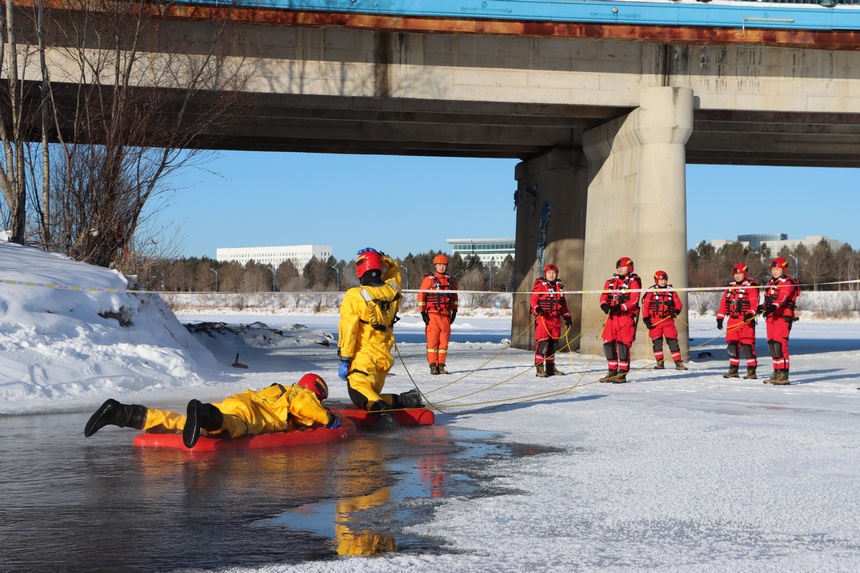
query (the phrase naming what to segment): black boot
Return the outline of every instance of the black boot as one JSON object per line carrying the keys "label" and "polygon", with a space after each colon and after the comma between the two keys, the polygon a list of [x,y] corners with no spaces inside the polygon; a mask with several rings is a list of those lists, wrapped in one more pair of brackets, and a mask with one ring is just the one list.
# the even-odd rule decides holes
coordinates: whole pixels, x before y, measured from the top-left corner
{"label": "black boot", "polygon": [[393,416],[387,403],[383,401],[378,401],[373,403],[369,409],[370,413],[374,413],[377,419],[377,423],[374,428],[375,429],[382,432],[390,432],[398,429],[399,425]]}
{"label": "black boot", "polygon": [[114,425],[120,427],[130,427],[135,429],[142,430],[145,424],[147,415],[147,411],[146,407],[138,405],[128,405],[122,404],[113,399],[107,399],[96,411],[90,418],[85,427],[85,437],[90,437],[103,427],[107,425]]}
{"label": "black boot", "polygon": [[545,372],[547,376],[552,376],[557,374],[554,363],[545,363]]}
{"label": "black boot", "polygon": [[420,392],[416,389],[415,389],[399,394],[399,400],[402,408],[419,408],[423,407]]}
{"label": "black boot", "polygon": [[183,441],[186,447],[193,448],[200,436],[201,430],[214,431],[221,429],[223,422],[223,415],[217,407],[207,403],[202,403],[198,400],[194,399],[188,403],[186,420],[183,432]]}

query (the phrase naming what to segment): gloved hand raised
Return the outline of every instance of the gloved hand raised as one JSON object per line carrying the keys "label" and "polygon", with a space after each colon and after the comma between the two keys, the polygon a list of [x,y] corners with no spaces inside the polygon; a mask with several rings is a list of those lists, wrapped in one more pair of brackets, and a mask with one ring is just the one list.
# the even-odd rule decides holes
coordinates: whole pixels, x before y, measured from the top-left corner
{"label": "gloved hand raised", "polygon": [[457,315],[457,311],[455,310],[451,312],[450,318],[450,322],[452,325],[455,320]]}
{"label": "gloved hand raised", "polygon": [[717,318],[716,321],[717,326],[718,330],[723,330],[723,325],[724,319],[722,318]]}
{"label": "gloved hand raised", "polygon": [[343,358],[340,363],[338,369],[338,377],[344,381],[348,381],[348,375],[350,370],[351,358]]}
{"label": "gloved hand raised", "polygon": [[643,322],[648,330],[652,330],[654,326],[650,318],[651,317],[647,317],[643,319]]}
{"label": "gloved hand raised", "polygon": [[610,305],[605,303],[603,304],[601,304],[601,309],[604,313],[609,314],[610,309]]}
{"label": "gloved hand raised", "polygon": [[427,312],[422,312],[421,315],[422,319],[425,324],[429,324],[430,320],[429,315]]}

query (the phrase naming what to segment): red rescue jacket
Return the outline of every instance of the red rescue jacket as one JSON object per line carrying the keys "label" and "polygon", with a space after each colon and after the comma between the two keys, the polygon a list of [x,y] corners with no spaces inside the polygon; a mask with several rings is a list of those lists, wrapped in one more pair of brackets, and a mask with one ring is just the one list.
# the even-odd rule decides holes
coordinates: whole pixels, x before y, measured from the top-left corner
{"label": "red rescue jacket", "polygon": [[643,297],[642,306],[642,318],[662,319],[672,315],[678,313],[682,310],[682,304],[679,296],[672,286],[661,287],[655,284],[650,287]]}
{"label": "red rescue jacket", "polygon": [[621,306],[621,315],[632,316],[637,316],[639,313],[639,302],[642,286],[640,277],[634,273],[629,273],[622,277],[616,274],[611,278],[605,282],[603,291],[600,297],[600,305],[607,304],[611,307]]}
{"label": "red rescue jacket", "polygon": [[742,281],[733,281],[727,285],[727,287],[722,296],[717,315],[718,319],[728,316],[732,318],[741,318],[747,314],[755,314],[758,304],[759,294],[758,289],[759,283],[752,279],[745,279]]}
{"label": "red rescue jacket", "polygon": [[557,280],[553,281],[549,281],[542,277],[536,279],[532,290],[533,292],[530,298],[531,309],[533,314],[537,314],[536,309],[541,308],[545,317],[559,317],[568,318],[570,315],[564,294],[564,284]]}

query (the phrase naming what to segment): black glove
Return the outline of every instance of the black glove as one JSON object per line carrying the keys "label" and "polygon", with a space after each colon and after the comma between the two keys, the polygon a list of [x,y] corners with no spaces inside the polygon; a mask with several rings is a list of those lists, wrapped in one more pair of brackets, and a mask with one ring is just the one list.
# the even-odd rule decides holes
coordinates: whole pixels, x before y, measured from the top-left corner
{"label": "black glove", "polygon": [[680,313],[680,312],[676,310],[671,313],[671,318],[673,319],[678,317]]}
{"label": "black glove", "polygon": [[745,322],[749,322],[753,320],[755,316],[755,315],[751,313],[748,313],[744,315],[744,320]]}
{"label": "black glove", "polygon": [[457,315],[457,311],[452,311],[450,317],[450,322],[452,325],[455,320]]}
{"label": "black glove", "polygon": [[777,311],[778,307],[774,304],[770,304],[761,315],[765,317]]}
{"label": "black glove", "polygon": [[610,307],[609,311],[609,315],[617,315],[621,314],[622,310],[621,305],[618,305]]}
{"label": "black glove", "polygon": [[572,321],[571,317],[567,317],[564,319],[566,328],[568,328],[568,329],[572,327]]}
{"label": "black glove", "polygon": [[610,307],[608,304],[604,303],[605,304],[601,304],[600,308],[604,313],[609,314],[610,308]]}
{"label": "black glove", "polygon": [[539,316],[543,315],[543,309],[540,307],[536,307],[534,310],[534,312],[535,316]]}
{"label": "black glove", "polygon": [[716,321],[718,330],[723,330],[723,323],[724,319],[722,318],[717,318]]}
{"label": "black glove", "polygon": [[651,320],[650,317],[647,317],[643,319],[643,322],[648,330],[652,329],[654,325],[653,325]]}
{"label": "black glove", "polygon": [[421,315],[423,320],[425,324],[429,324],[430,320],[429,318],[429,314],[426,312],[422,312]]}

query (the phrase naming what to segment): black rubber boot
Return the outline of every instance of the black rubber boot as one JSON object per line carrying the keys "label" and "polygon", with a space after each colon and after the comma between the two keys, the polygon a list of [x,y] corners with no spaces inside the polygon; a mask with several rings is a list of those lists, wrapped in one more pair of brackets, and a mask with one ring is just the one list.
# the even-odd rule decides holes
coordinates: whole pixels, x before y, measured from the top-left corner
{"label": "black rubber boot", "polygon": [[377,423],[374,428],[378,431],[383,432],[391,432],[398,429],[399,425],[389,410],[391,408],[383,401],[377,401],[372,404],[369,412],[374,413],[377,419]]}
{"label": "black rubber boot", "polygon": [[197,442],[201,434],[201,430],[214,431],[221,429],[223,422],[223,415],[217,407],[207,403],[202,403],[198,400],[194,399],[188,403],[186,420],[183,432],[183,441],[186,447],[193,448]]}
{"label": "black rubber boot", "polygon": [[415,389],[399,394],[399,401],[403,408],[419,408],[423,407],[423,402],[422,404],[420,393],[417,389]]}
{"label": "black rubber boot", "polygon": [[114,425],[120,427],[130,427],[135,429],[142,430],[145,424],[147,415],[147,411],[146,407],[138,405],[128,405],[122,404],[113,399],[107,399],[96,411],[90,418],[86,424],[84,433],[86,437],[90,437],[103,427],[107,425]]}

